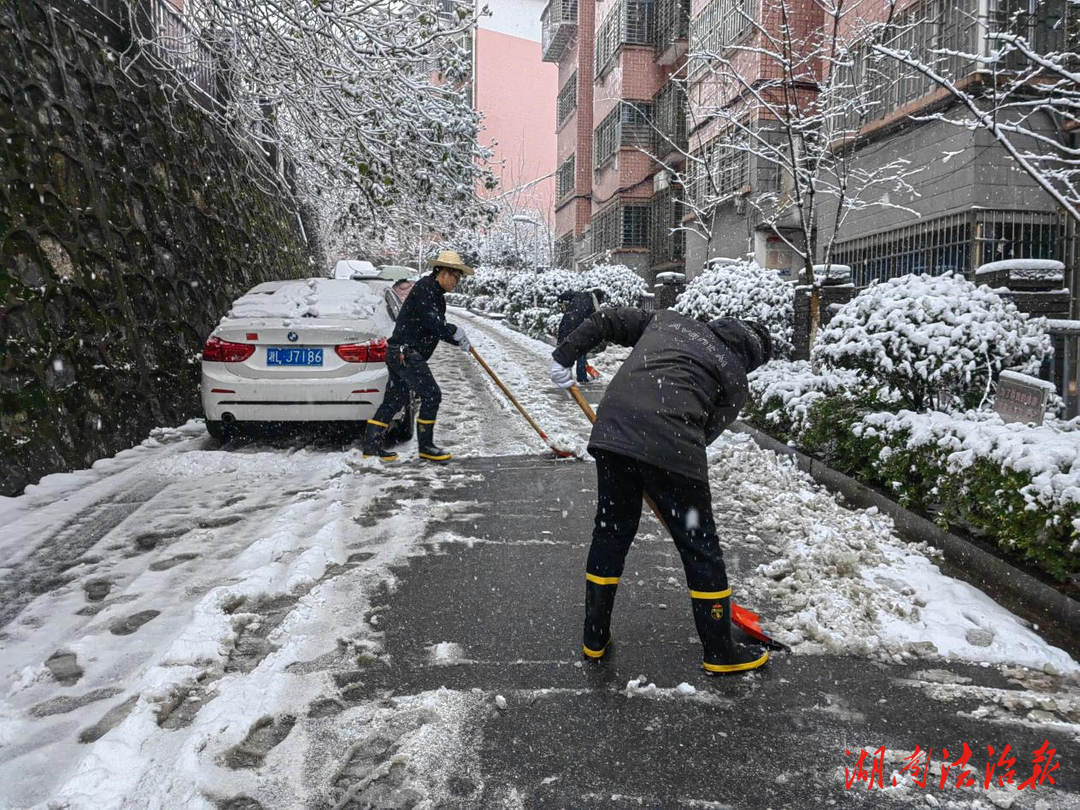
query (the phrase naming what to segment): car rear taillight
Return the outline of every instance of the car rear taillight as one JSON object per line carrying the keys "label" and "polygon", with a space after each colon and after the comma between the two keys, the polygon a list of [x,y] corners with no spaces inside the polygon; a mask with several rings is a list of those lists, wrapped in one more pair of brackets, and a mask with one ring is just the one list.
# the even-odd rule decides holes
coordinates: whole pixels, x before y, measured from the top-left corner
{"label": "car rear taillight", "polygon": [[336,352],[344,361],[352,363],[386,362],[387,352],[387,343],[385,339],[380,338],[361,344],[343,344],[335,347]]}
{"label": "car rear taillight", "polygon": [[222,340],[212,335],[206,341],[202,356],[203,361],[230,363],[234,362],[241,362],[251,357],[255,350],[255,345],[236,343]]}

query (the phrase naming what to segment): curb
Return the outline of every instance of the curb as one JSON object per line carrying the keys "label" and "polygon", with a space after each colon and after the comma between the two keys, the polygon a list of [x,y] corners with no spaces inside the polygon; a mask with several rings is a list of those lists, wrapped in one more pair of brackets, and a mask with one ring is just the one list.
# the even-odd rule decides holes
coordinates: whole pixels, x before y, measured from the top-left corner
{"label": "curb", "polygon": [[1009,594],[1019,603],[1036,610],[1075,635],[1080,634],[1080,603],[963,538],[943,530],[932,522],[904,508],[889,498],[747,424],[737,421],[730,426],[730,431],[747,434],[762,448],[792,458],[799,468],[828,490],[843,495],[848,503],[858,508],[876,507],[893,520],[898,533],[908,541],[926,542],[942,550],[946,560],[966,573],[971,580],[981,579]]}

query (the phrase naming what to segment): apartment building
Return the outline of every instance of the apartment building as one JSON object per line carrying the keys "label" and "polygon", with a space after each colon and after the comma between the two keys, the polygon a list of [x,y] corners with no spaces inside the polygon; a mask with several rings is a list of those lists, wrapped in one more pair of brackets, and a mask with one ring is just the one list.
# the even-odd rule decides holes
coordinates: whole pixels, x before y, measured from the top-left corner
{"label": "apartment building", "polygon": [[[873,88],[874,114],[862,128],[855,158],[856,168],[869,171],[902,157],[909,162],[918,194],[896,199],[902,208],[880,208],[851,214],[836,237],[833,260],[853,267],[857,285],[914,272],[974,271],[980,264],[1008,258],[1052,258],[1075,264],[1073,229],[1054,202],[1017,164],[987,131],[962,129],[941,121],[915,122],[912,117],[940,111],[958,113],[953,97],[925,78],[903,71],[897,62],[885,62],[872,69],[864,53],[857,52],[854,81]],[[1041,51],[1061,49],[1064,35],[1076,37],[1075,8],[1062,0],[919,0],[906,6],[898,19],[893,44],[933,63],[938,53],[988,54],[995,46],[991,34],[1006,29],[1023,35]],[[977,92],[981,80],[976,63],[954,54],[934,65],[957,85]],[[1049,117],[1038,116],[1029,121],[1051,139],[1076,137],[1060,131]],[[831,236],[831,210],[825,209],[819,227],[824,238]],[[886,14],[887,0],[874,0],[879,18]]]}
{"label": "apartment building", "polygon": [[685,103],[682,88],[670,80],[684,69],[689,27],[689,0],[549,0],[542,16],[542,59],[558,64],[559,84],[556,107],[557,159],[555,218],[556,228],[556,264],[569,268],[605,258],[631,267],[650,282],[657,271],[682,269],[683,241],[681,232],[672,233],[683,217],[671,185],[672,167],[683,164],[685,148]]}

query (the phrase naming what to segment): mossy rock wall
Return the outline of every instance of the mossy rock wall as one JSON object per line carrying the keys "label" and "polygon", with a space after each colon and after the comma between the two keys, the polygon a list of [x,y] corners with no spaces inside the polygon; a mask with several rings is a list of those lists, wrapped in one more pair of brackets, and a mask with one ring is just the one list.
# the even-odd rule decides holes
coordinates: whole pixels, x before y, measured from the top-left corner
{"label": "mossy rock wall", "polygon": [[250,157],[214,128],[197,105],[167,100],[154,73],[126,75],[102,37],[69,21],[62,2],[0,0],[0,191],[0,494],[14,495],[47,473],[81,468],[142,440],[156,426],[178,424],[199,413],[197,353],[230,302],[259,281],[306,276],[313,272],[295,211],[278,195],[263,193],[249,179]]}

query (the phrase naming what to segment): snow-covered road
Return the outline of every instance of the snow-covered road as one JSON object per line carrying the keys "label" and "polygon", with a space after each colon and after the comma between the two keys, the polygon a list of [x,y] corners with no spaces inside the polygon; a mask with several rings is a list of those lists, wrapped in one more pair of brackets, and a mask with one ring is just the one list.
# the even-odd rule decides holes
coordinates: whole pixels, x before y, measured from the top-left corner
{"label": "snow-covered road", "polygon": [[[476,515],[479,506],[452,494],[477,475],[468,468],[422,466],[408,444],[404,463],[387,467],[362,459],[358,449],[311,444],[257,443],[222,449],[195,423],[160,431],[142,445],[77,473],[53,476],[0,505],[0,806],[145,807],[342,807],[392,765],[349,770],[372,740],[391,735],[416,763],[429,757],[428,774],[444,773],[468,759],[466,733],[456,721],[469,694],[450,691],[341,705],[341,669],[395,653],[383,648],[373,596],[394,586],[393,568],[409,564],[431,522]],[[978,591],[939,573],[929,550],[900,542],[884,516],[846,509],[789,464],[733,434],[711,449],[714,503],[729,556],[736,562],[742,543],[767,548],[772,560],[735,585],[737,597],[775,617],[774,628],[800,655],[844,650],[885,662],[946,659],[1030,669],[1054,680],[1050,723],[1080,735],[1080,698],[1062,675],[1075,676],[1078,664]],[[436,438],[460,457],[540,455],[546,448],[475,362],[444,345],[432,364],[445,393]],[[492,322],[455,310],[450,317],[465,324],[474,345],[545,430],[559,442],[583,449],[589,427],[576,405],[547,382],[549,347]],[[414,788],[420,803],[436,774]],[[596,365],[610,372],[618,349]],[[440,764],[437,750],[458,752]],[[261,767],[272,750],[274,768]]]}

